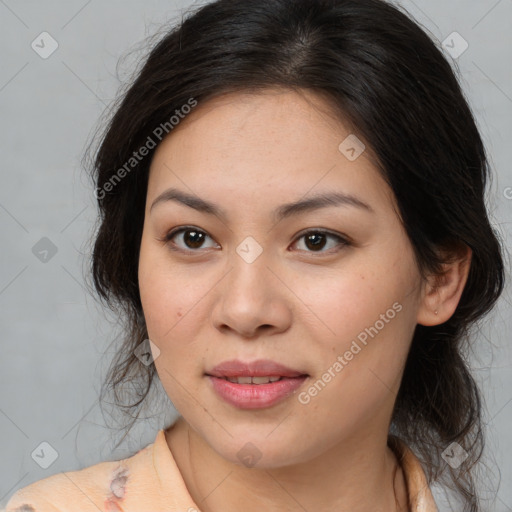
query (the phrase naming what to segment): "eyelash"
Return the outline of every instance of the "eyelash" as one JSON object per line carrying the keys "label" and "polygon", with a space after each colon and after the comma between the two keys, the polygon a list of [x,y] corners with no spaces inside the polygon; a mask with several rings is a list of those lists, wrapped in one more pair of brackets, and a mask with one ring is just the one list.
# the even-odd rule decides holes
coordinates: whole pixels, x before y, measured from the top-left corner
{"label": "eyelash", "polygon": [[[350,241],[345,237],[339,235],[329,231],[317,229],[311,229],[309,230],[298,234],[293,243],[311,234],[317,234],[326,235],[329,237],[336,239],[341,247],[332,252],[332,249],[325,251],[310,251],[308,250],[302,252],[321,255],[328,255],[339,251],[342,247],[346,247],[352,245]],[[168,245],[171,250],[187,254],[200,252],[200,249],[183,249],[176,246],[171,240],[177,235],[190,230],[209,236],[205,231],[193,226],[185,226],[171,230],[161,241]]]}

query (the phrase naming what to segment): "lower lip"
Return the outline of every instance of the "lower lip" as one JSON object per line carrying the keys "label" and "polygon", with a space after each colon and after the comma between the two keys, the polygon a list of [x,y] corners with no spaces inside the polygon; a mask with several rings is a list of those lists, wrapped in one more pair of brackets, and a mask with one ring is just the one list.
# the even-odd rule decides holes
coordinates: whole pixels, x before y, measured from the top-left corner
{"label": "lower lip", "polygon": [[303,383],[308,376],[304,376],[293,378],[283,378],[282,380],[265,384],[239,384],[231,382],[225,379],[212,376],[208,376],[217,394],[227,402],[236,407],[244,409],[255,409],[269,407],[278,403],[294,393]]}

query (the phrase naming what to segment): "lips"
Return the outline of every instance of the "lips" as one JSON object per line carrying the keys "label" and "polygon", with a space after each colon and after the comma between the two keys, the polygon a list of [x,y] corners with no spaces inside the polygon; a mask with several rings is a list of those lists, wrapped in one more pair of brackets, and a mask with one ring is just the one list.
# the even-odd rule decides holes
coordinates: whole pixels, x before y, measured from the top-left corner
{"label": "lips", "polygon": [[210,370],[206,372],[206,375],[222,378],[249,377],[283,377],[290,378],[308,376],[305,372],[298,371],[271,360],[266,359],[262,359],[251,362],[244,362],[236,359],[222,362]]}
{"label": "lips", "polygon": [[214,392],[226,402],[235,407],[242,409],[258,409],[271,407],[283,401],[294,394],[304,383],[308,379],[309,375],[301,371],[290,368],[271,360],[262,359],[251,362],[243,362],[239,360],[224,361],[205,373]]}

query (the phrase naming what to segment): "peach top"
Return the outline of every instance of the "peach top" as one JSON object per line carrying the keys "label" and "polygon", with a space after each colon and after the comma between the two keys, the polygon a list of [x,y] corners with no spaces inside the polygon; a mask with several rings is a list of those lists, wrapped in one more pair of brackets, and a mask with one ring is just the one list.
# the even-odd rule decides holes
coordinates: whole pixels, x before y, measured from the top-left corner
{"label": "peach top", "polygon": [[[15,492],[7,504],[5,512],[120,512],[200,512],[200,508],[191,497],[167,443],[164,429],[158,431],[155,441],[139,451],[135,455],[119,461],[102,462],[80,470],[60,473],[37,481]],[[398,438],[390,435],[388,444],[397,456],[402,468],[407,488],[410,512],[438,512],[424,473],[419,461],[410,449]]]}

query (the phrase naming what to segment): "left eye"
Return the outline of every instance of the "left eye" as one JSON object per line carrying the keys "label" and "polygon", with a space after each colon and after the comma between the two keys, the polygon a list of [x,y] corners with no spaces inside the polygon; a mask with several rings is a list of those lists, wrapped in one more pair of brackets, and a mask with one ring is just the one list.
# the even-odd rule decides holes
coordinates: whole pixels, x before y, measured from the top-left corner
{"label": "left eye", "polygon": [[[309,231],[304,233],[297,238],[297,240],[305,239],[305,244],[308,249],[313,248],[313,252],[321,252],[317,249],[323,249],[327,244],[326,240],[329,239],[337,241],[334,245],[334,247],[339,246],[348,246],[349,244],[348,240],[338,235],[324,231]],[[327,250],[322,252],[328,252]]]}
{"label": "left eye", "polygon": [[[186,252],[197,252],[196,249],[202,248],[205,238],[212,238],[205,232],[196,228],[190,227],[186,227],[173,230],[165,237],[164,241],[169,242],[175,247],[171,249]],[[316,230],[311,230],[301,234],[295,241],[305,240],[306,252],[329,252],[327,251],[320,251],[328,245],[327,240],[330,239],[336,242],[329,249],[338,246],[342,247],[350,245],[350,242],[344,237],[326,231]],[[182,239],[186,247],[181,247],[172,241],[176,236],[182,234]],[[210,248],[215,247],[215,245],[208,247]]]}

